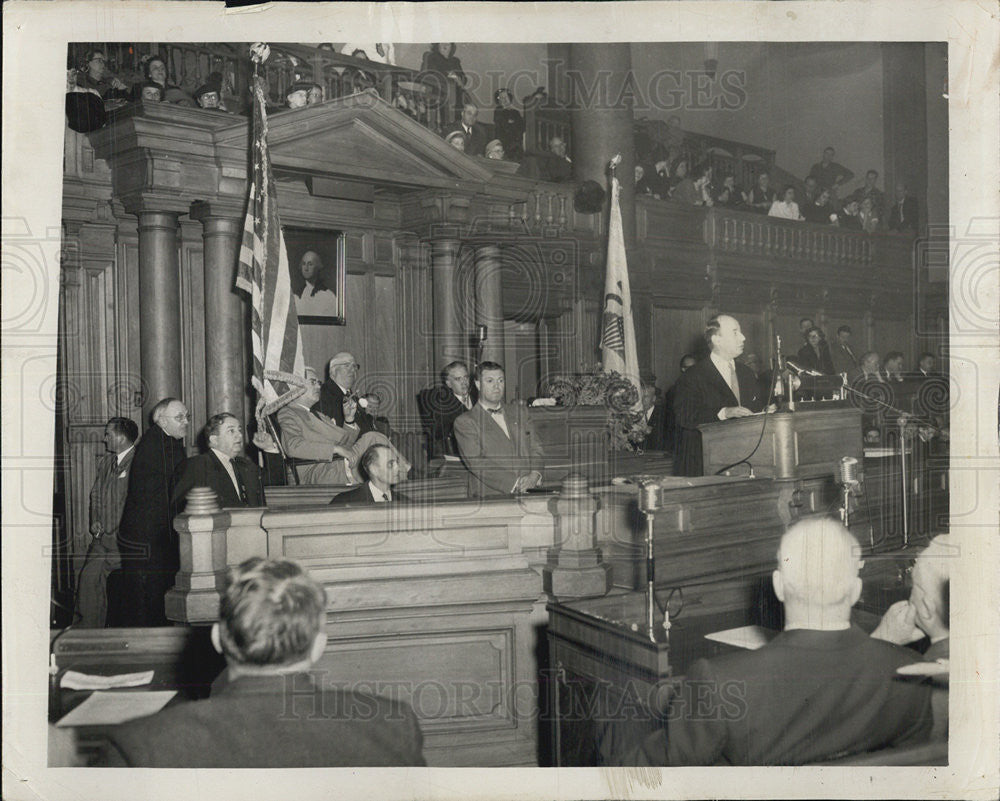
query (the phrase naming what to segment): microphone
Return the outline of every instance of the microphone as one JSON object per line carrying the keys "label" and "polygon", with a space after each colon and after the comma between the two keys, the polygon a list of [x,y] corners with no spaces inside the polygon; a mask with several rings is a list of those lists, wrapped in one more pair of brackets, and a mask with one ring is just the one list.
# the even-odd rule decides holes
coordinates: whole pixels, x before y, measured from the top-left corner
{"label": "microphone", "polygon": [[480,344],[487,340],[487,336],[488,330],[486,325],[477,325],[477,342]]}
{"label": "microphone", "polygon": [[812,376],[821,376],[822,374],[813,370],[804,368],[799,366],[786,358],[785,365],[798,375],[806,374]]}
{"label": "microphone", "polygon": [[840,483],[846,485],[854,485],[858,483],[858,461],[855,457],[843,456],[839,463],[839,471]]}

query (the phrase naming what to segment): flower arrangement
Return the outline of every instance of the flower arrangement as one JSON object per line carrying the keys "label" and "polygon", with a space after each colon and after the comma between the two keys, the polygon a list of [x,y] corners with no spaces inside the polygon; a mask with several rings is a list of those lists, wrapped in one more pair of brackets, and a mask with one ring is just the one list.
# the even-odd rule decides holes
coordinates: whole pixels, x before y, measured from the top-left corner
{"label": "flower arrangement", "polygon": [[607,410],[607,424],[612,450],[637,452],[650,429],[642,412],[632,410],[639,400],[638,390],[630,381],[616,371],[605,372],[598,363],[589,372],[570,377],[560,376],[550,382],[547,394],[561,406],[604,406]]}

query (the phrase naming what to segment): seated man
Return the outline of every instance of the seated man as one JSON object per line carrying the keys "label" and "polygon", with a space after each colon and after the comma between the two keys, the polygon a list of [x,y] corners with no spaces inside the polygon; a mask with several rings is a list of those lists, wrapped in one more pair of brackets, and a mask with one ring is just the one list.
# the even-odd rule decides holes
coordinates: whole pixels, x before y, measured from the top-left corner
{"label": "seated man", "polygon": [[[399,461],[404,475],[409,471],[410,465],[383,434],[370,430],[363,434],[356,428],[341,426],[325,414],[314,408],[320,397],[321,385],[313,368],[305,368],[306,392],[296,400],[278,410],[277,418],[281,431],[281,442],[287,457],[314,461],[298,468],[299,480],[305,484],[358,484],[357,467],[362,455],[372,444],[388,445]],[[348,421],[352,421],[358,407],[355,398],[347,398],[343,401],[344,409],[343,414]]]}
{"label": "seated man", "polygon": [[452,361],[442,371],[443,386],[421,391],[419,398],[425,430],[430,439],[430,459],[446,454],[458,456],[458,450],[453,431],[454,420],[460,415],[472,409],[478,397],[470,389],[470,378],[467,366],[462,361]]}
{"label": "seated man", "polygon": [[215,768],[423,766],[422,737],[414,711],[403,702],[323,686],[324,673],[309,671],[325,650],[326,593],[294,561],[252,558],[231,570],[220,605],[220,619],[212,627],[212,643],[227,661],[225,683],[218,683],[209,698],[170,706],[155,714],[111,729],[111,744],[102,761],[107,766]]}
{"label": "seated man", "polygon": [[861,595],[860,544],[838,520],[812,518],[793,525],[782,538],[772,579],[776,596],[784,604],[785,628],[781,634],[760,649],[730,653],[694,664],[667,715],[667,730],[654,732],[627,761],[638,764],[682,766],[722,764],[739,765],[800,765],[925,739],[931,730],[930,691],[926,685],[896,679],[896,668],[918,661],[909,650],[868,636],[850,622],[851,608]]}
{"label": "seated man", "polygon": [[266,506],[261,472],[258,466],[243,455],[243,425],[234,415],[224,412],[211,416],[202,432],[209,447],[208,452],[187,458],[176,469],[172,480],[171,501],[175,509],[182,511],[185,498],[191,489],[198,486],[211,488],[215,492],[221,508]]}
{"label": "seated man", "polygon": [[473,497],[522,493],[540,484],[543,454],[541,443],[532,426],[526,408],[519,404],[504,404],[505,384],[504,368],[498,363],[486,361],[477,365],[475,383],[480,400],[471,410],[460,415],[454,422],[454,431],[462,459],[469,471],[469,493]]}
{"label": "seated man", "polygon": [[321,386],[319,398],[312,410],[320,412],[334,421],[336,425],[349,428],[355,428],[362,434],[375,430],[375,424],[371,417],[355,402],[352,415],[344,416],[349,407],[345,400],[356,399],[354,387],[361,367],[350,352],[339,352],[328,363],[328,378]]}
{"label": "seated man", "polygon": [[394,485],[400,481],[399,462],[391,449],[384,445],[376,444],[368,448],[361,457],[360,468],[367,481],[359,487],[340,493],[331,500],[330,504],[335,506],[350,505],[370,505],[395,501],[404,501],[408,498],[393,490]]}
{"label": "seated man", "polygon": [[[949,659],[949,600],[950,566],[959,553],[950,535],[938,535],[917,555],[912,572],[912,588],[909,600],[896,602],[887,611],[877,627],[872,633],[872,637],[901,645],[918,642],[926,637],[930,645],[923,655],[926,661],[945,661]],[[931,739],[946,739],[948,727],[948,700],[946,690],[936,686],[932,692],[934,727]]]}

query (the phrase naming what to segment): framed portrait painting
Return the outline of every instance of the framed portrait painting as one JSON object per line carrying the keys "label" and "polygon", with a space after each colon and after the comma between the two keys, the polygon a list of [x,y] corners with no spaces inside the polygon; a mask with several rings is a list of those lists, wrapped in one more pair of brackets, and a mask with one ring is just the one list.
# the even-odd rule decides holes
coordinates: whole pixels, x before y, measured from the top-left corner
{"label": "framed portrait painting", "polygon": [[346,292],[345,237],[343,231],[328,231],[313,229],[285,227],[284,234],[288,256],[291,287],[300,324],[325,325],[346,325]]}

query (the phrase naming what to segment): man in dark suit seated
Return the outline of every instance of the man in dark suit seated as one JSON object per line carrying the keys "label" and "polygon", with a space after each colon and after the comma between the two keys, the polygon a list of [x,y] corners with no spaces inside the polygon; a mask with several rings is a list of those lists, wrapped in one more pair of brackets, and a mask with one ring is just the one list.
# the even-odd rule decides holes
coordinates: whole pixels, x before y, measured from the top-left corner
{"label": "man in dark suit seated", "polygon": [[896,186],[896,198],[889,214],[888,225],[889,231],[907,232],[914,235],[919,231],[918,212],[918,204],[916,199],[908,194],[906,185],[900,182]]}
{"label": "man in dark suit seated", "polygon": [[356,406],[353,419],[345,422],[345,399],[357,401],[354,385],[361,367],[350,352],[339,352],[328,363],[328,379],[321,385],[319,398],[312,406],[313,411],[320,412],[340,427],[347,427],[357,431],[361,435],[376,430],[375,422],[365,410]]}
{"label": "man in dark suit seated", "polygon": [[454,430],[462,459],[469,471],[469,491],[471,497],[519,494],[540,484],[543,454],[541,443],[532,426],[525,407],[515,403],[507,404],[503,402],[505,391],[505,369],[498,363],[486,361],[479,364],[476,369],[475,385],[479,394],[479,402],[470,410],[455,419]]}
{"label": "man in dark suit seated", "polygon": [[783,537],[778,552],[778,566],[772,576],[775,593],[784,604],[785,630],[761,649],[738,651],[695,663],[668,711],[666,729],[647,736],[641,747],[625,757],[630,764],[685,766],[721,764],[738,765],[798,765],[925,740],[931,729],[930,689],[926,684],[896,678],[897,668],[918,662],[916,655],[902,647],[869,636],[850,622],[851,608],[861,595],[860,544],[838,520],[813,518],[794,524]]}
{"label": "man in dark suit seated", "polygon": [[335,506],[356,505],[367,505],[408,500],[402,494],[394,492],[393,486],[399,482],[401,474],[399,462],[392,449],[385,445],[377,444],[369,447],[362,455],[360,461],[360,469],[367,478],[366,482],[355,488],[339,494],[332,499],[330,504]]}
{"label": "man in dark suit seated", "polygon": [[183,503],[189,491],[195,487],[209,487],[215,492],[221,507],[256,507],[266,505],[260,468],[243,455],[243,432],[241,422],[232,414],[225,412],[211,416],[202,432],[209,447],[208,452],[190,457],[180,464],[174,473],[171,500],[177,510],[181,512]]}
{"label": "man in dark suit seated", "polygon": [[470,389],[470,378],[468,369],[465,363],[460,361],[452,361],[442,370],[443,386],[421,391],[419,398],[426,432],[430,440],[430,458],[440,457],[445,454],[457,456],[458,452],[453,430],[454,421],[460,415],[472,409],[477,399],[476,393]]}
{"label": "man in dark suit seated", "polygon": [[451,126],[446,128],[443,134],[447,139],[450,133],[461,132],[465,137],[465,147],[464,152],[469,155],[483,156],[488,139],[486,132],[481,123],[477,122],[479,108],[473,103],[466,103],[463,108],[460,120],[456,122]]}
{"label": "man in dark suit seated", "polygon": [[737,320],[727,315],[718,315],[707,322],[704,335],[711,351],[709,356],[682,374],[678,381],[674,403],[676,430],[676,444],[673,466],[674,476],[701,476],[703,471],[700,424],[746,416],[762,410],[766,396],[762,395],[758,380],[750,368],[734,360],[743,352],[745,340]]}
{"label": "man in dark suit seated", "polygon": [[170,706],[151,716],[127,723],[110,730],[110,745],[101,762],[107,766],[213,768],[423,766],[422,737],[415,714],[405,702],[323,686],[324,672],[309,670],[325,651],[326,592],[293,561],[254,558],[231,570],[220,605],[220,619],[212,628],[212,644],[226,658],[227,668],[223,681],[217,681],[210,698]]}

